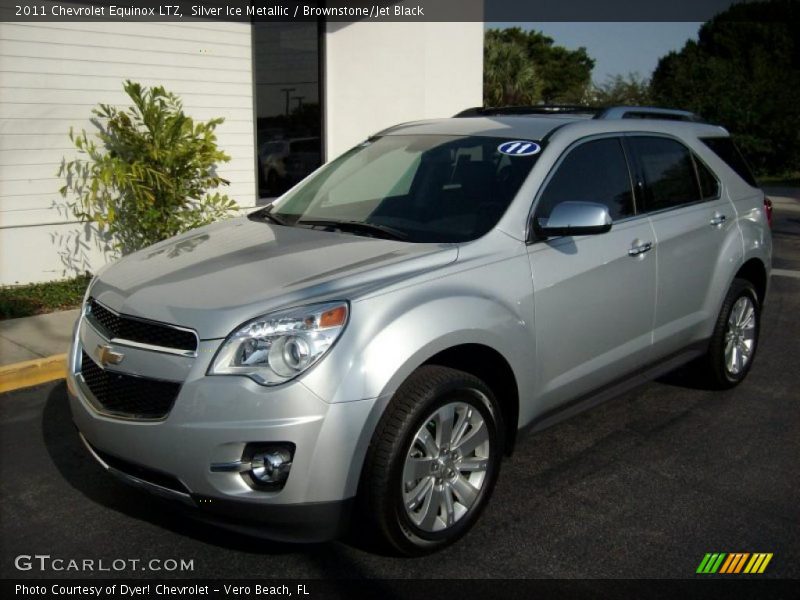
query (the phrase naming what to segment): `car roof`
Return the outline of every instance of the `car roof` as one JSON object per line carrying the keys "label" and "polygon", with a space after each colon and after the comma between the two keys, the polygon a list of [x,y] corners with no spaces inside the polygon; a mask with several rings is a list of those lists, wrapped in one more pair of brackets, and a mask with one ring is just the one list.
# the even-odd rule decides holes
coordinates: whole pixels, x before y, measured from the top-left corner
{"label": "car roof", "polygon": [[521,137],[541,140],[555,129],[563,125],[587,119],[571,115],[554,115],[541,117],[523,116],[503,116],[433,119],[406,123],[391,127],[376,135],[424,135],[428,134],[451,135],[474,135],[490,137]]}
{"label": "car roof", "polygon": [[599,119],[583,114],[554,114],[533,116],[511,115],[480,116],[424,120],[400,124],[381,131],[378,135],[460,135],[543,140],[553,135],[556,130],[578,137],[609,132],[650,132],[690,136],[695,137],[729,135],[723,127],[696,122],[641,118],[611,118]]}

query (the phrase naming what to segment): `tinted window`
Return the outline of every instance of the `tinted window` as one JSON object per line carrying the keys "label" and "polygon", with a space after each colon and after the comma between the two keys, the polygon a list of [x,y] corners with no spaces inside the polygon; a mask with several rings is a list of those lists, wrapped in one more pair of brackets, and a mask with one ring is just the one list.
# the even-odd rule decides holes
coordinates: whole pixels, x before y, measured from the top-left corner
{"label": "tinted window", "polygon": [[707,146],[733,170],[746,182],[753,187],[757,187],[756,180],[746,162],[730,137],[716,137],[714,138],[702,138],[701,141]]}
{"label": "tinted window", "polygon": [[581,201],[601,203],[608,207],[612,220],[618,220],[634,214],[631,186],[627,164],[619,139],[602,139],[584,143],[570,152],[560,165],[540,198],[537,210],[537,217],[548,217],[554,206],[564,201]]}
{"label": "tinted window", "polygon": [[717,198],[719,195],[719,182],[710,170],[695,156],[694,158],[701,190],[702,199],[707,200]]}
{"label": "tinted window", "polygon": [[700,200],[700,194],[692,157],[688,149],[681,144],[671,139],[651,137],[633,137],[629,142],[638,159],[645,185],[644,198],[645,211],[655,211],[682,205]]}

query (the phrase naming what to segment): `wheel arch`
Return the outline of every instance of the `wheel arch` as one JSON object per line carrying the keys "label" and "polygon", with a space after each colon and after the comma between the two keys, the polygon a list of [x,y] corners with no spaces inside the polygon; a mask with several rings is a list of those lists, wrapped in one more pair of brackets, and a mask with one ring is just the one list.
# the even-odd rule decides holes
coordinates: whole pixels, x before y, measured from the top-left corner
{"label": "wheel arch", "polygon": [[766,296],[768,281],[767,269],[761,259],[753,257],[748,260],[739,268],[734,276],[734,279],[744,279],[752,283],[756,290],[760,306],[762,307]]}
{"label": "wheel arch", "polygon": [[492,390],[501,408],[504,429],[503,433],[505,454],[509,455],[513,452],[518,428],[519,410],[519,390],[514,372],[509,363],[502,354],[495,349],[481,343],[465,343],[450,347],[435,354],[420,365],[435,365],[448,367],[469,373],[480,379]]}
{"label": "wheel arch", "polygon": [[[534,350],[529,342],[527,326],[509,306],[474,294],[469,290],[450,288],[421,304],[393,302],[388,313],[377,301],[362,311],[374,323],[359,330],[360,336],[353,342],[353,350],[340,356],[358,356],[358,361],[350,360],[340,368],[320,373],[359,371],[360,377],[346,378],[359,383],[355,391],[336,391],[343,398],[360,396],[375,399],[362,429],[346,485],[348,491],[355,492],[361,476],[364,459],[373,440],[378,423],[399,387],[421,366],[433,364],[463,370],[485,381],[498,399],[503,411],[505,451],[510,453],[516,438],[522,399],[526,398],[532,385],[533,377],[528,366],[535,363]],[[501,375],[493,375],[490,368],[479,366],[482,359]],[[332,381],[330,377],[325,377],[323,383]]]}
{"label": "wheel arch", "polygon": [[[482,380],[493,392],[501,407],[503,422],[504,453],[507,457],[512,454],[517,438],[520,407],[520,386],[511,363],[500,351],[486,344],[471,339],[466,341],[458,340],[445,347],[433,345],[424,349],[401,369],[403,376],[389,383],[374,405],[363,432],[359,450],[351,466],[348,487],[357,495],[362,476],[365,457],[375,434],[378,423],[397,389],[418,369],[425,365],[445,366],[469,373]],[[479,364],[482,359],[485,363]]]}

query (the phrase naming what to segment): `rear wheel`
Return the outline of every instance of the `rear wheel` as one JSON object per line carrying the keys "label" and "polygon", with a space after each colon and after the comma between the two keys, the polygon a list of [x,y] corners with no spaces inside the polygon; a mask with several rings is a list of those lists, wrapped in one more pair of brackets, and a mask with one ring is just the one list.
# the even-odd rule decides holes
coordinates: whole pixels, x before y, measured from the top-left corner
{"label": "rear wheel", "polygon": [[499,406],[491,391],[483,382],[469,374],[445,367],[423,366],[400,387],[384,413],[368,451],[362,486],[363,500],[382,540],[401,553],[411,555],[433,552],[457,540],[472,527],[488,500],[498,475],[502,450]]}
{"label": "rear wheel", "polygon": [[750,370],[757,350],[760,327],[760,306],[758,296],[752,284],[745,279],[735,279],[722,305],[711,340],[706,358],[706,370],[709,381],[714,387],[724,389],[733,387],[742,381]]}

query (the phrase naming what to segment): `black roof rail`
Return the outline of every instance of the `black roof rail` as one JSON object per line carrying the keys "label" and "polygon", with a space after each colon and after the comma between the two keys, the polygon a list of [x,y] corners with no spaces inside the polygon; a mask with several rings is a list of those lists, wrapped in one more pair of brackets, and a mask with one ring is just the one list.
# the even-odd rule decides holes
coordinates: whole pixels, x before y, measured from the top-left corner
{"label": "black roof rail", "polygon": [[474,107],[466,109],[454,115],[455,118],[506,115],[510,116],[517,115],[548,115],[571,114],[580,114],[595,115],[604,110],[604,107],[598,107],[578,105],[558,104],[553,104],[549,105],[543,104],[544,105],[524,106],[488,107]]}
{"label": "black roof rail", "polygon": [[687,111],[657,107],[641,106],[611,106],[605,107],[562,104],[544,104],[531,106],[481,107],[468,108],[454,115],[455,118],[490,116],[537,115],[589,115],[595,119],[653,119],[705,123],[701,117],[694,113]]}
{"label": "black roof rail", "polygon": [[652,119],[704,123],[706,122],[698,115],[689,111],[657,107],[637,106],[614,106],[606,108],[595,116],[596,119]]}

